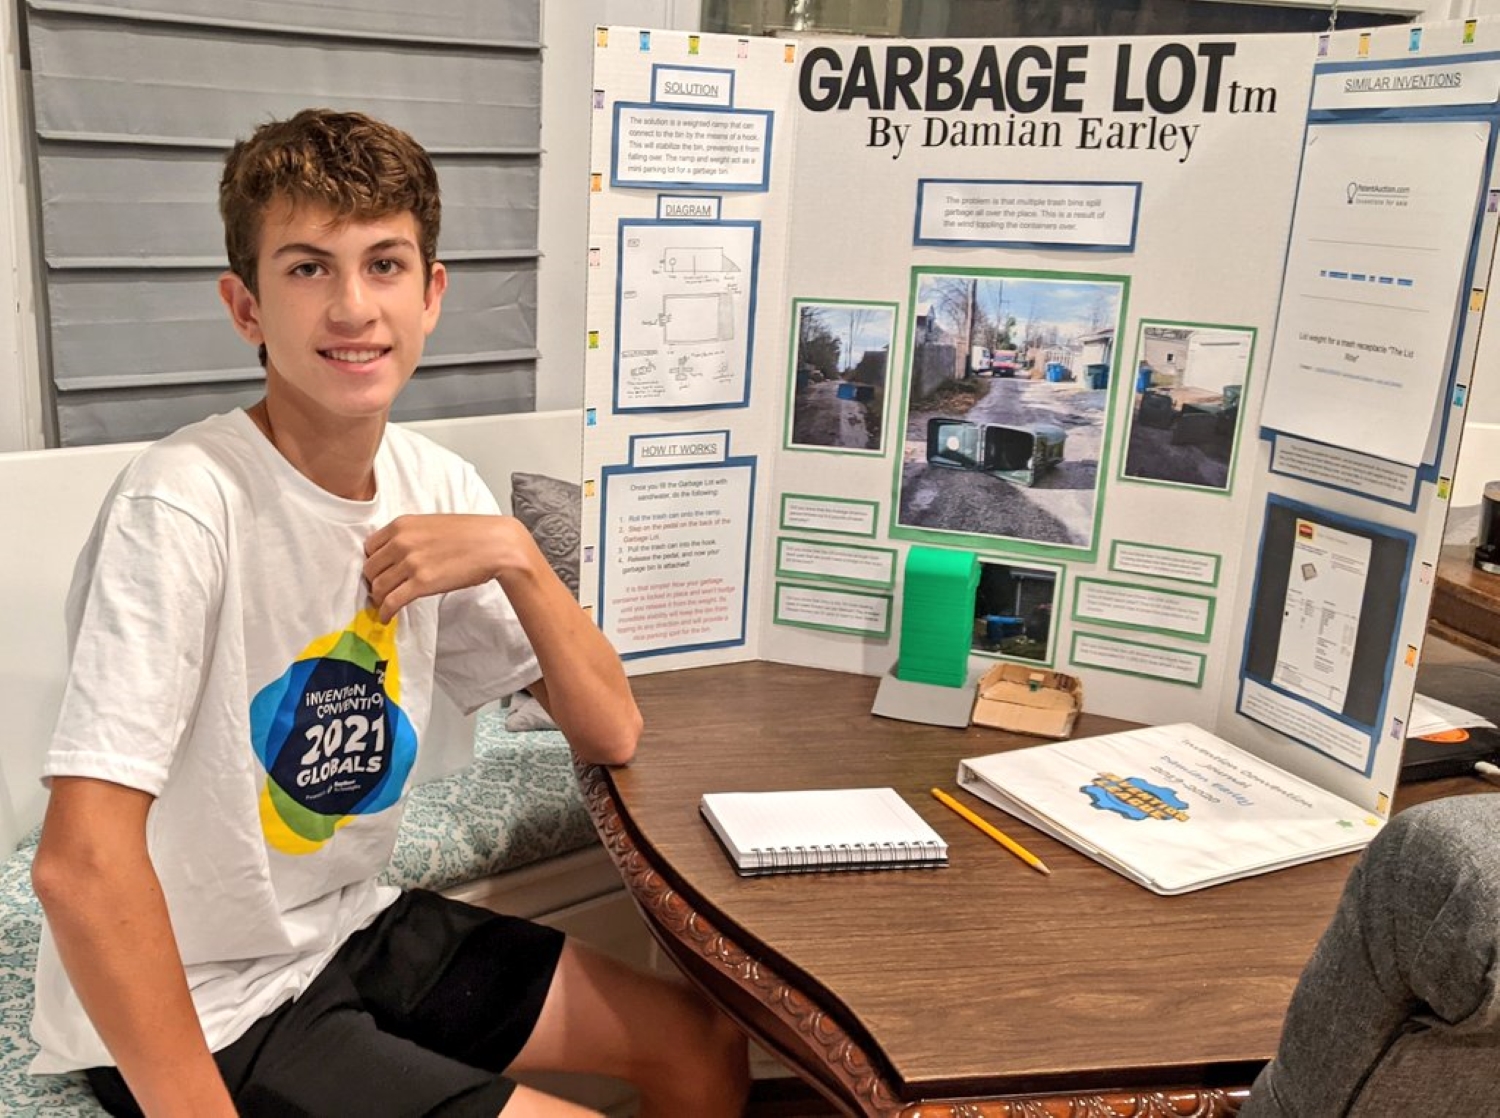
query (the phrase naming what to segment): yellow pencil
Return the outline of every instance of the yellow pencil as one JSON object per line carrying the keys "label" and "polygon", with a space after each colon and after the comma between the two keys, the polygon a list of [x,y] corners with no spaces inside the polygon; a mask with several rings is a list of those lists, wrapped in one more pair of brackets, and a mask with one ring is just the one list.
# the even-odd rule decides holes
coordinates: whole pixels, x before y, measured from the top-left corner
{"label": "yellow pencil", "polygon": [[939,801],[1026,863],[1044,874],[1050,875],[1050,870],[1039,858],[938,788],[932,788],[931,793]]}

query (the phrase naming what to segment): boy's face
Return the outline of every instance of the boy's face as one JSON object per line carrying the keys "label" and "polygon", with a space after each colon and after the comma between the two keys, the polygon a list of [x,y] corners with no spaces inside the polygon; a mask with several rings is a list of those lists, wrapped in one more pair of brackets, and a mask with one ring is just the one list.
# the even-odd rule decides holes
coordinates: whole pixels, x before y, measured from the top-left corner
{"label": "boy's face", "polygon": [[372,220],[335,223],[329,211],[317,205],[279,203],[268,208],[260,231],[256,294],[231,272],[221,276],[218,287],[239,333],[252,345],[267,345],[267,394],[305,413],[307,419],[384,417],[417,366],[426,338],[438,321],[447,275],[441,263],[433,263],[430,280],[424,283],[418,224],[409,211]]}

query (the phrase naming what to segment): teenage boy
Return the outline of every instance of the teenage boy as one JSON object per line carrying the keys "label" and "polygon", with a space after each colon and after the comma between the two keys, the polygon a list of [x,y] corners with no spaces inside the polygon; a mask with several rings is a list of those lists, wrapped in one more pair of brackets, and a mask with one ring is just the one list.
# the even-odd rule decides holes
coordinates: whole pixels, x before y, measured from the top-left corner
{"label": "teenage boy", "polygon": [[643,1115],[738,1115],[746,1092],[745,1045],[728,1022],[682,986],[624,968],[547,929],[418,891],[402,894],[374,882],[388,860],[435,684],[468,710],[525,686],[549,710],[581,759],[615,765],[631,759],[642,725],[618,657],[558,580],[521,524],[501,513],[471,466],[387,420],[437,321],[448,275],[435,257],[440,217],[437,179],[426,153],[405,133],[360,115],[316,110],[265,125],[229,153],[219,192],[230,266],[218,287],[237,332],[261,353],[266,396],[252,407],[193,424],[149,448],[119,478],[80,560],[68,604],[71,674],[45,771],[52,791],[32,877],[47,918],[37,977],[37,1072],[82,1068],[111,1113],[159,1116],[528,1116],[585,1114],[580,1108],[511,1082],[501,1072],[552,1069],[614,1074],[640,1086]]}

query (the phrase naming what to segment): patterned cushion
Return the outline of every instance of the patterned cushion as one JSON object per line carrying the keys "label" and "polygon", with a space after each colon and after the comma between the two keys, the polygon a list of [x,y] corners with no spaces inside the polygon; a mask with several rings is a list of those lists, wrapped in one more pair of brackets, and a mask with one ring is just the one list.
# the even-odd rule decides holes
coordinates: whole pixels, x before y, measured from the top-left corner
{"label": "patterned cushion", "polygon": [[576,597],[579,591],[579,556],[581,504],[581,487],[576,483],[540,474],[513,472],[511,476],[513,513],[531,533],[550,565]]}
{"label": "patterned cushion", "polygon": [[507,731],[515,732],[558,728],[550,715],[535,697],[528,692],[522,691],[512,695],[506,708],[505,727]]}
{"label": "patterned cushion", "polygon": [[474,764],[461,772],[418,786],[410,795],[393,858],[382,880],[404,888],[419,886],[438,891],[583,847],[597,840],[574,776],[570,751],[560,731],[506,732],[503,712],[486,712],[477,718]]}
{"label": "patterned cushion", "polygon": [[81,1074],[33,1076],[26,1071],[37,1050],[28,1032],[32,1010],[32,984],[41,924],[41,911],[30,884],[30,869],[37,839],[35,831],[22,840],[15,853],[0,866],[0,1110],[10,1118],[68,1118],[106,1115]]}
{"label": "patterned cushion", "polygon": [[[597,840],[576,783],[568,747],[559,731],[506,732],[503,712],[482,714],[477,721],[474,764],[466,770],[419,786],[411,792],[392,862],[382,879],[403,887],[419,886],[439,890],[586,846]],[[26,1070],[37,1049],[29,1036],[33,977],[42,916],[28,877],[38,835],[34,831],[0,867],[0,1113],[9,1118],[94,1118],[105,1114],[81,1075],[31,1076]]]}

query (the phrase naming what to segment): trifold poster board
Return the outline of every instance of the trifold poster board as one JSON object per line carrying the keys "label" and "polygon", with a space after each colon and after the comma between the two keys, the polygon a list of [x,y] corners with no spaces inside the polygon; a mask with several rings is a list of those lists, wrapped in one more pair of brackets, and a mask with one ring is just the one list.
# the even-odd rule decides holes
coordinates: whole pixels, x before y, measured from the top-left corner
{"label": "trifold poster board", "polygon": [[999,659],[1076,674],[1090,711],[1152,723],[1190,722],[1383,816],[1394,787],[1489,277],[1496,228],[1495,125],[1500,106],[1500,24],[1474,21],[1331,35],[970,41],[740,38],[618,28],[596,30],[584,442],[583,600],[636,673],[756,658],[882,675],[897,661],[905,554],[913,544],[974,551],[982,565],[970,639],[975,673]]}

